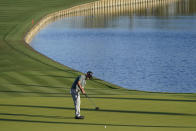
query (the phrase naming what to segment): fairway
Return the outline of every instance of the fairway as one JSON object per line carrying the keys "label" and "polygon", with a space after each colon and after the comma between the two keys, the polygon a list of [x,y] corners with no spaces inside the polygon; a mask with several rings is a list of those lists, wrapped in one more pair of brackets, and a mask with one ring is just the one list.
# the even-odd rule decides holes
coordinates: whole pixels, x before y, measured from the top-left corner
{"label": "fairway", "polygon": [[93,130],[97,131],[101,130],[116,131],[127,131],[131,130],[136,131],[196,131],[196,94],[157,93],[128,90],[95,78],[95,79],[87,81],[86,91],[100,109],[99,111],[94,110],[93,105],[82,95],[81,102],[81,114],[85,116],[85,120],[74,120],[74,105],[70,93],[70,88],[75,78],[81,73],[70,68],[62,65],[44,56],[33,50],[30,46],[25,44],[23,39],[26,33],[33,25],[32,20],[36,23],[45,15],[53,12],[71,7],[83,3],[90,2],[90,0],[46,0],[42,1],[38,0],[1,0],[0,3],[0,131],[43,131],[82,130],[89,131]]}

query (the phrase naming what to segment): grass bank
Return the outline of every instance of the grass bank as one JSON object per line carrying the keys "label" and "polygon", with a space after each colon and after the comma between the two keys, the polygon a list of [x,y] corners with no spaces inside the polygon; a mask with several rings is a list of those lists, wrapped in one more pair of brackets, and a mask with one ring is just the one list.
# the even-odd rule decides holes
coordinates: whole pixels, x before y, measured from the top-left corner
{"label": "grass bank", "polygon": [[35,23],[42,17],[47,14],[79,4],[87,2],[90,0],[46,0],[42,1],[38,0],[1,0],[0,3],[0,130],[5,131],[17,130],[24,131],[28,130],[31,131],[38,130],[36,131],[46,130],[50,131],[59,130],[83,130],[87,131],[94,130],[105,130],[112,131],[116,130],[157,131],[195,131],[196,127],[196,94],[177,94],[155,93],[127,90],[97,79],[87,82],[87,91],[94,100],[96,104],[100,107],[101,111],[95,111],[93,106],[84,98],[82,98],[82,115],[86,116],[86,120],[77,120],[73,119],[74,109],[73,103],[69,93],[69,89],[76,76],[80,73],[57,63],[37,53],[28,46],[24,44],[23,39],[24,35],[32,26],[32,20],[33,18]]}

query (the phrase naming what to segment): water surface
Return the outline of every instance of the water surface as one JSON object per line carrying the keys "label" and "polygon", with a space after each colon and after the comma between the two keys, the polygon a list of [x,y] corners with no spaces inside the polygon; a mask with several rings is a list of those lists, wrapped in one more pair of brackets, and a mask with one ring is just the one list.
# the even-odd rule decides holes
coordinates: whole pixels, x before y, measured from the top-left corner
{"label": "water surface", "polygon": [[164,5],[151,9],[147,9],[139,12],[129,13],[123,13],[116,15],[82,16],[77,16],[68,18],[64,18],[49,25],[37,34],[31,43],[32,47],[43,54],[65,65],[82,72],[85,72],[89,70],[93,71],[95,76],[99,78],[118,85],[125,88],[145,91],[160,92],[168,92],[187,93],[196,92],[196,11],[196,0],[180,0],[180,2],[173,3],[169,5]]}

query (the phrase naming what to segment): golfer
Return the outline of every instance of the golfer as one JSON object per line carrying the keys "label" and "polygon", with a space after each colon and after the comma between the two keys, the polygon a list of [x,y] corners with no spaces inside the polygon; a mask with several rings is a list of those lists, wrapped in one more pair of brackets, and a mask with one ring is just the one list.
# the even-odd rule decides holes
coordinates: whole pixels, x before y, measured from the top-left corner
{"label": "golfer", "polygon": [[86,84],[86,80],[90,79],[91,78],[93,73],[90,71],[88,71],[85,75],[81,75],[76,78],[72,86],[71,90],[71,94],[74,102],[75,110],[75,119],[84,119],[84,116],[81,116],[80,113],[80,92],[82,92],[82,94],[85,94],[85,92],[84,88]]}

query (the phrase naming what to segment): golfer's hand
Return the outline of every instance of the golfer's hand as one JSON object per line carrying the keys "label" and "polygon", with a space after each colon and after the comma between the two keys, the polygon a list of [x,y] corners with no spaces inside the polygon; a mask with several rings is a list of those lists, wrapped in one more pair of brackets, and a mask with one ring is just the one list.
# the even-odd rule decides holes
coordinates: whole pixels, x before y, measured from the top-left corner
{"label": "golfer's hand", "polygon": [[80,89],[83,95],[84,93],[85,95],[85,91],[81,86]]}
{"label": "golfer's hand", "polygon": [[84,94],[85,96],[86,93],[84,89],[82,90],[82,94]]}

